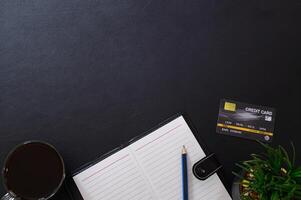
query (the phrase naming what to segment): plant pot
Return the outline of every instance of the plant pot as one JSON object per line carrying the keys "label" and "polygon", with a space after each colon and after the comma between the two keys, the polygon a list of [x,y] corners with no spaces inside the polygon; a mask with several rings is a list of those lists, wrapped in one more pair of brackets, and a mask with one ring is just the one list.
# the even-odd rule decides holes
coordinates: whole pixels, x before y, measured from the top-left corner
{"label": "plant pot", "polygon": [[239,177],[235,177],[233,181],[231,192],[232,194],[232,200],[241,200],[240,195],[240,184],[237,184],[240,182],[240,178]]}

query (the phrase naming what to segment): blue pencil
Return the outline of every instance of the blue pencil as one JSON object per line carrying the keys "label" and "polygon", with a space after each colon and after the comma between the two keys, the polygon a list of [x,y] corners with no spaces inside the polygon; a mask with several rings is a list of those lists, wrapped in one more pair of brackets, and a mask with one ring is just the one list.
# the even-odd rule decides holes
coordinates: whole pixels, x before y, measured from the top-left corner
{"label": "blue pencil", "polygon": [[183,146],[182,153],[182,189],[183,195],[182,193],[183,199],[184,200],[188,200],[188,182],[187,165],[187,151],[185,146]]}

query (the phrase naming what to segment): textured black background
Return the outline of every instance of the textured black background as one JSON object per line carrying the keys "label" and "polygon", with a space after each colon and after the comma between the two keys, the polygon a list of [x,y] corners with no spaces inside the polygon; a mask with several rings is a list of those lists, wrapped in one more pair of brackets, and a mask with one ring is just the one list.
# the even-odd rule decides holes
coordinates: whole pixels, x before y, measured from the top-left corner
{"label": "textured black background", "polygon": [[[55,145],[64,157],[68,171],[72,170],[102,154],[146,130],[179,111],[186,112],[195,125],[204,141],[212,151],[216,152],[225,170],[226,185],[229,189],[233,178],[231,172],[236,161],[248,158],[248,154],[261,151],[259,145],[251,141],[219,135],[215,131],[220,98],[227,98],[250,103],[275,107],[277,111],[274,144],[282,144],[288,146],[290,139],[296,143],[299,162],[301,157],[299,122],[300,118],[300,104],[298,96],[300,92],[300,81],[296,69],[301,66],[300,55],[301,34],[300,25],[301,2],[292,0],[254,0],[250,1],[236,0],[53,0],[0,0],[0,167],[9,150],[22,141],[33,139],[45,140]],[[4,193],[4,187],[0,186],[0,193]]]}

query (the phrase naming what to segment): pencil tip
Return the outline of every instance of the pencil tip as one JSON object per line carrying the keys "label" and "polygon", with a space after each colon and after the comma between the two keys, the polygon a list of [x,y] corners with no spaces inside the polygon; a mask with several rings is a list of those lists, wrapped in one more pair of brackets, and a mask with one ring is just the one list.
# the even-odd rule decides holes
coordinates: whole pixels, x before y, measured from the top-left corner
{"label": "pencil tip", "polygon": [[183,145],[182,152],[182,154],[186,154],[187,152],[185,145]]}

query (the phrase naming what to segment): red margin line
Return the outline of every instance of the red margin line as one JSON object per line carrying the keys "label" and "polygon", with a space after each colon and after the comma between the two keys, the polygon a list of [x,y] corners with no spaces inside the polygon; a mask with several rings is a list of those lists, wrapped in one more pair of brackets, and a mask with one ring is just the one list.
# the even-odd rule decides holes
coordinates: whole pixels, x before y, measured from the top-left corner
{"label": "red margin line", "polygon": [[82,180],[82,182],[86,181],[87,180],[98,173],[107,168],[119,161],[127,157],[128,156],[130,155],[128,154],[115,161],[103,168],[95,172]]}
{"label": "red margin line", "polygon": [[153,140],[142,146],[135,150],[136,151],[138,151],[146,146],[151,143],[155,141],[169,133],[178,128],[183,125],[181,124],[172,129],[168,131],[162,135]]}

